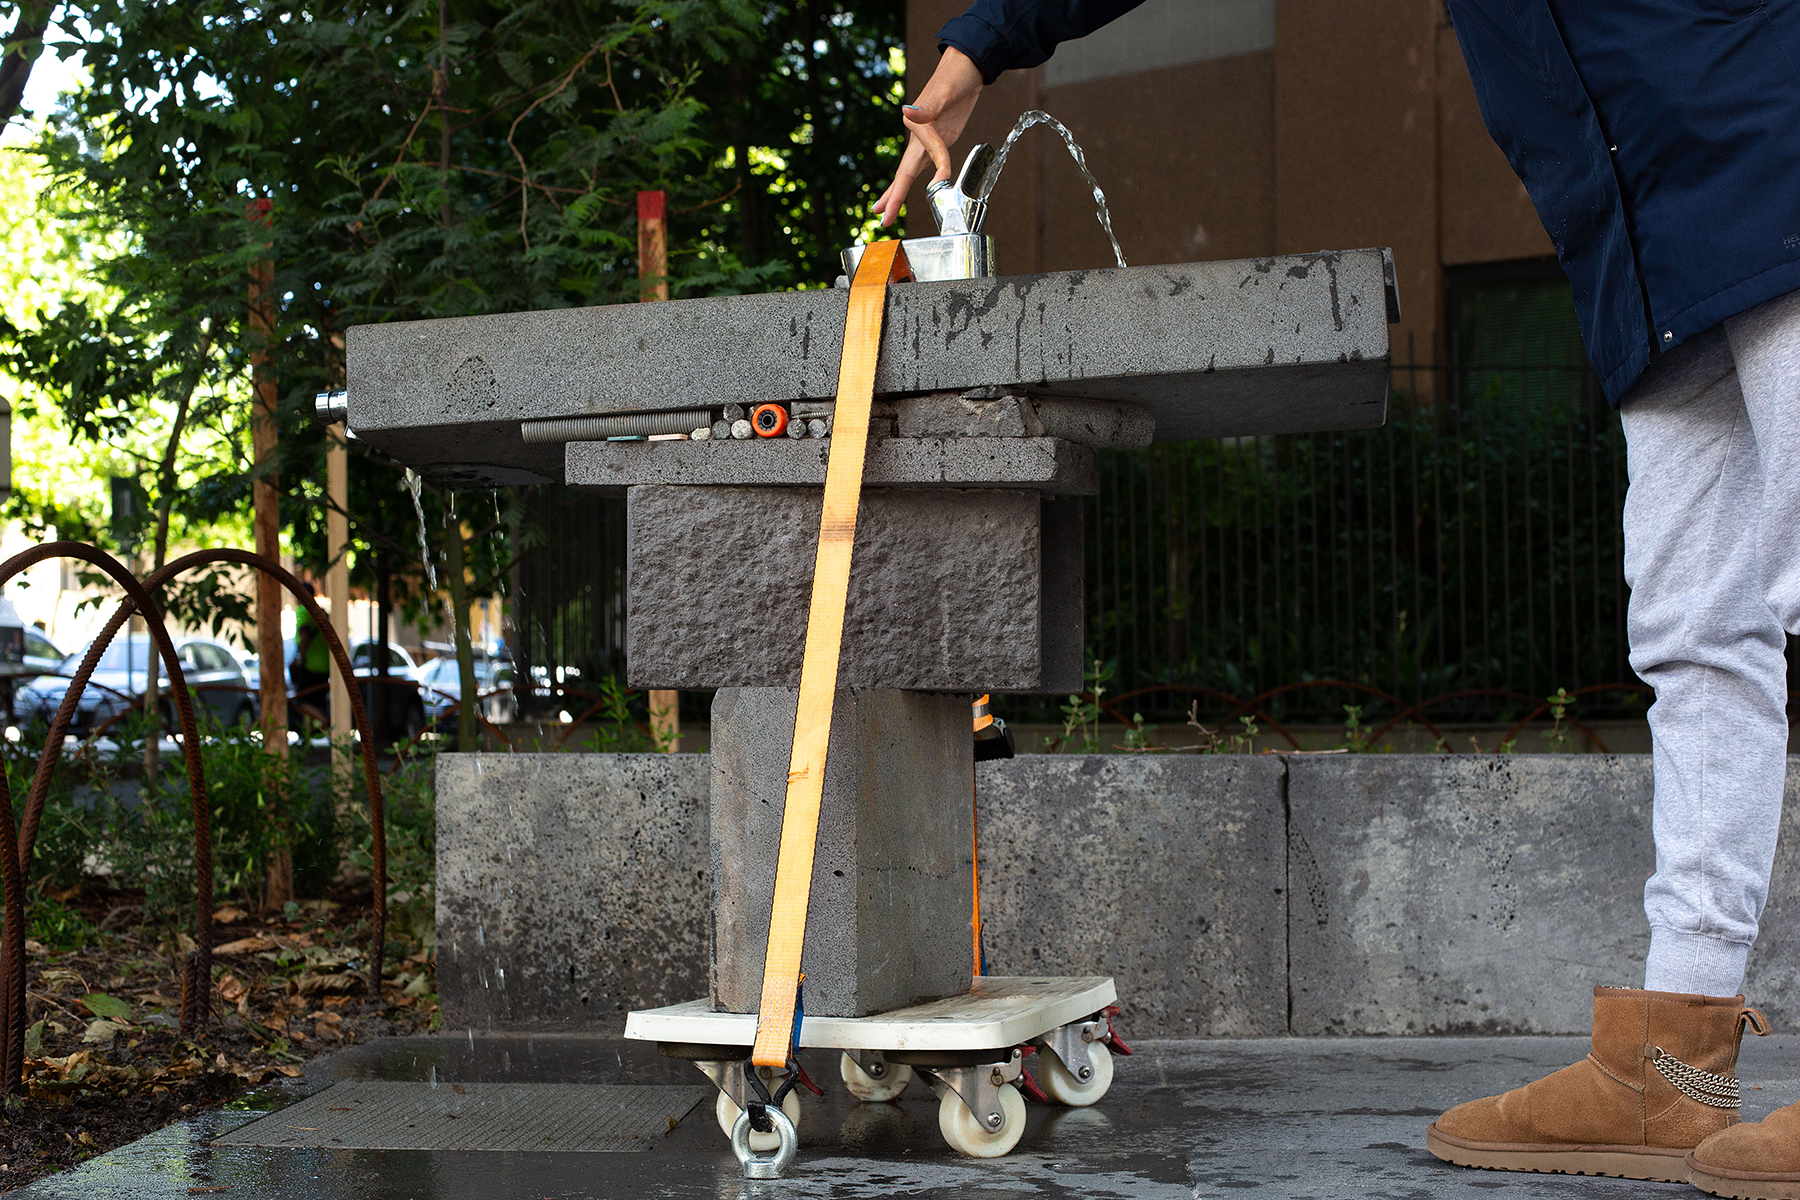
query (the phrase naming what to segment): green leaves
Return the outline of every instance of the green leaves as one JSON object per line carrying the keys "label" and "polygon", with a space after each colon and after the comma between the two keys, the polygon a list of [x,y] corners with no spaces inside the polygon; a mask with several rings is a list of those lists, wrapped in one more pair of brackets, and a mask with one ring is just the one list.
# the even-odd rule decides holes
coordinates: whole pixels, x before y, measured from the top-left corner
{"label": "green leaves", "polygon": [[114,1021],[128,1021],[132,1012],[132,1007],[128,1002],[103,993],[90,993],[82,998],[82,1004],[98,1018]]}

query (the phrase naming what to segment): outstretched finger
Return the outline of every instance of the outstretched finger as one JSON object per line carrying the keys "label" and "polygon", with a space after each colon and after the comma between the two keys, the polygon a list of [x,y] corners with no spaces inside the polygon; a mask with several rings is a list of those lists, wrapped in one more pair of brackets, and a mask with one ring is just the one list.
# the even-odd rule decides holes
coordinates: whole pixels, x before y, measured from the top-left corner
{"label": "outstretched finger", "polygon": [[927,161],[926,151],[917,138],[910,139],[893,180],[872,209],[881,216],[880,226],[885,227],[897,219],[914,182]]}
{"label": "outstretched finger", "polygon": [[949,179],[955,172],[949,148],[934,123],[918,123],[909,118],[903,118],[913,137],[914,144],[922,144],[935,167],[934,181]]}

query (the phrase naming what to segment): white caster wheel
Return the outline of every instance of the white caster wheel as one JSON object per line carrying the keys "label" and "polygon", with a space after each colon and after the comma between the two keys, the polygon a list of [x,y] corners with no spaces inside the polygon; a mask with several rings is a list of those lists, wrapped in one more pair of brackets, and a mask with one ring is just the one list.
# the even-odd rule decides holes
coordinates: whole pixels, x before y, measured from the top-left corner
{"label": "white caster wheel", "polygon": [[[722,1090],[718,1094],[715,1109],[717,1120],[727,1137],[731,1137],[742,1109]],[[780,1133],[774,1131],[763,1133],[752,1130],[749,1135],[749,1149],[759,1154],[764,1154],[779,1150],[781,1143]],[[800,1105],[797,1093],[790,1091],[781,1103],[781,1110],[797,1131],[800,1119]]]}
{"label": "white caster wheel", "polygon": [[1103,1043],[1095,1042],[1087,1046],[1092,1065],[1092,1076],[1086,1081],[1079,1080],[1053,1051],[1042,1049],[1036,1057],[1041,1066],[1034,1076],[1042,1089],[1052,1100],[1071,1107],[1086,1107],[1098,1102],[1110,1088],[1114,1070],[1110,1051]]}
{"label": "white caster wheel", "polygon": [[999,1088],[998,1093],[1004,1123],[1000,1131],[992,1131],[973,1113],[954,1090],[946,1088],[940,1101],[939,1117],[940,1131],[952,1149],[971,1157],[990,1158],[1003,1156],[1015,1148],[1023,1134],[1026,1114],[1026,1103],[1017,1088],[1009,1084]]}
{"label": "white caster wheel", "polygon": [[886,1102],[896,1100],[905,1089],[913,1076],[912,1068],[906,1064],[883,1063],[884,1073],[878,1078],[868,1073],[847,1053],[840,1057],[840,1077],[852,1095],[858,1100],[868,1102]]}

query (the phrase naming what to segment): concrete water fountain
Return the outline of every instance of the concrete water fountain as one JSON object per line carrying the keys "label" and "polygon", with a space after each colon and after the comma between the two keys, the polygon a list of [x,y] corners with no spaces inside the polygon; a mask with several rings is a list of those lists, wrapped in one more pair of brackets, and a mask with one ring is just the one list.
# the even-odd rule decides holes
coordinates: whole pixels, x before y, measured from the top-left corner
{"label": "concrete water fountain", "polygon": [[[971,979],[973,747],[969,703],[973,693],[1064,694],[1082,689],[1083,496],[1097,491],[1096,451],[1170,440],[1367,428],[1385,419],[1389,321],[1399,318],[1388,252],[1356,250],[1240,261],[910,282],[888,288],[805,939],[803,1045],[843,1048],[842,1079],[858,1097],[889,1099],[917,1069],[941,1091],[940,1128],[953,1146],[975,1155],[1005,1154],[1022,1130],[1021,1048],[1036,1046],[1036,1077],[1064,1103],[1090,1104],[1106,1091],[1111,979]],[[712,711],[711,833],[713,960],[710,998],[631,1015],[626,1032],[695,1062],[719,1088],[719,1119],[741,1137],[773,884],[848,292],[834,289],[354,327],[348,334],[348,423],[358,437],[444,486],[465,487],[559,481],[626,497],[628,683],[642,688],[717,689]],[[933,272],[992,268],[977,210],[992,184],[979,151],[949,197],[934,193],[943,235],[907,244]]]}

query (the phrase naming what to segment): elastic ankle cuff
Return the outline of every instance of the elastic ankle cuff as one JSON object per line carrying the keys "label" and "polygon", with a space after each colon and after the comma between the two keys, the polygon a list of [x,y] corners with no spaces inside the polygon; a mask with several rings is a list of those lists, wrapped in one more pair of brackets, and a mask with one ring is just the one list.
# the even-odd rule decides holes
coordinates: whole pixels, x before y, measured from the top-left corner
{"label": "elastic ankle cuff", "polygon": [[1645,990],[1686,993],[1714,997],[1729,997],[1739,994],[1744,978],[1749,946],[1704,935],[1683,933],[1653,926],[1651,944],[1646,963]]}

